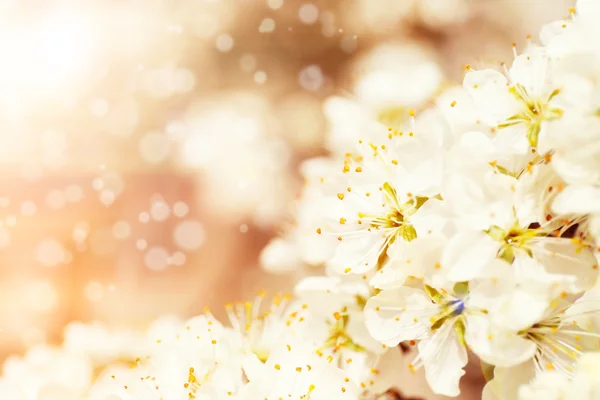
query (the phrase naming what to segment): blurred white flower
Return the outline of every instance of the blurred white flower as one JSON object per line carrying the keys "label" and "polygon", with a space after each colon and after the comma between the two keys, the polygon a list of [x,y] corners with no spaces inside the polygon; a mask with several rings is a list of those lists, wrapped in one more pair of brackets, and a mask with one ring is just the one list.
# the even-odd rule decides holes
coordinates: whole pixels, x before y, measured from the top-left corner
{"label": "blurred white flower", "polygon": [[396,43],[392,42],[380,45],[364,55],[355,62],[354,70],[357,77],[354,90],[358,100],[377,112],[382,113],[397,108],[403,108],[418,107],[435,95],[442,85],[444,77],[443,71],[432,54],[423,43],[416,42]]}
{"label": "blurred white flower", "polygon": [[23,358],[12,356],[5,361],[3,369],[3,376],[0,380],[0,393],[2,397],[23,400],[36,400],[48,398],[59,398],[67,400],[77,400],[86,392],[93,380],[93,366],[85,356],[63,351],[59,348],[44,346],[38,346],[29,350]]}
{"label": "blurred white flower", "polygon": [[[289,150],[284,142],[270,136],[269,106],[252,94],[237,94],[214,104],[199,103],[190,107],[186,120],[187,134],[182,143],[182,162],[191,168],[198,169],[201,174],[203,202],[221,217],[233,222],[250,215],[259,226],[269,226],[279,221],[287,212],[286,204],[292,198],[293,178],[287,174],[289,170]],[[219,153],[219,149],[226,149],[226,157]]]}
{"label": "blurred white flower", "polygon": [[303,343],[291,342],[274,351],[265,364],[260,376],[246,385],[243,391],[242,398],[275,400],[283,398],[308,398],[318,400],[335,400],[354,399],[358,398],[358,389],[349,379],[343,371],[330,362],[314,353],[311,348]]}
{"label": "blurred white flower", "polygon": [[530,400],[543,398],[550,400],[557,400],[561,399],[568,400],[592,400],[598,398],[600,391],[600,353],[592,352],[582,356],[579,360],[573,372],[573,377],[570,381],[566,376],[554,371],[547,371],[541,374],[530,383],[522,386],[519,390],[519,400]]}

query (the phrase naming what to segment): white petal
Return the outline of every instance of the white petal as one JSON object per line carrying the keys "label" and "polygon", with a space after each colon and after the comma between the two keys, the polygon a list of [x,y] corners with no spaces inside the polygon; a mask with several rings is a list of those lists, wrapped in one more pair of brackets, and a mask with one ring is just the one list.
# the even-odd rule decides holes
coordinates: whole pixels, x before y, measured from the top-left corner
{"label": "white petal", "polygon": [[317,228],[299,232],[298,238],[296,244],[298,248],[298,256],[301,260],[303,262],[310,266],[321,265],[331,258],[338,243],[338,240],[333,236],[319,235],[315,232]]}
{"label": "white petal", "polygon": [[557,371],[547,371],[540,374],[528,385],[522,385],[519,389],[519,400],[535,400],[539,399],[550,400],[559,400],[571,398],[575,399],[576,397],[567,396],[575,394],[569,390],[569,380],[567,376]]}
{"label": "white petal", "polygon": [[353,316],[358,295],[367,299],[370,295],[370,290],[368,284],[362,279],[358,277],[355,279],[342,279],[337,276],[311,276],[303,279],[295,285],[294,292],[298,299],[289,306],[291,308],[297,307],[302,309],[302,314],[308,312],[307,320],[317,319],[324,328],[327,328],[324,323],[335,312],[340,310],[344,307],[350,307],[348,312],[353,312],[351,320],[357,319],[362,321],[362,312],[355,317]]}
{"label": "white petal", "polygon": [[479,211],[486,200],[486,197],[482,187],[478,184],[476,180],[469,176],[466,176],[462,173],[454,173],[447,177],[442,195],[443,199],[459,214],[466,214],[475,211]]}
{"label": "white petal", "polygon": [[295,294],[302,303],[308,305],[310,309],[322,315],[330,315],[345,305],[355,301],[354,295],[349,293],[343,293],[340,289],[341,278],[334,276],[330,277],[320,276],[306,277],[296,284],[294,291]]}
{"label": "white petal", "polygon": [[507,154],[523,155],[528,153],[530,144],[527,138],[526,130],[527,128],[525,124],[517,124],[512,126],[506,127],[498,130],[494,140],[494,144],[498,153],[506,155]]}
{"label": "white petal", "polygon": [[578,361],[575,373],[587,379],[593,380],[595,384],[600,384],[599,380],[600,378],[600,352],[590,352],[582,355]]}
{"label": "white petal", "polygon": [[481,157],[482,153],[485,154],[493,154],[496,150],[490,137],[482,132],[478,131],[471,131],[469,132],[465,132],[460,138],[460,145],[467,148],[473,152],[473,157]]}
{"label": "white petal", "polygon": [[288,241],[282,238],[275,238],[269,242],[260,255],[260,264],[262,268],[271,273],[283,273],[295,270],[300,266],[299,261],[296,255],[296,249],[294,245]]}
{"label": "white petal", "polygon": [[258,379],[264,372],[265,364],[259,360],[257,356],[253,354],[251,354],[244,358],[242,366],[245,374],[249,381],[253,381]]}
{"label": "white petal", "polygon": [[510,74],[513,84],[517,83],[525,87],[529,94],[534,97],[538,97],[544,94],[542,91],[545,85],[546,77],[546,73],[548,61],[541,47],[531,47],[527,53],[519,55],[515,60],[510,70]]}
{"label": "white petal", "polygon": [[473,99],[475,106],[482,114],[482,119],[489,124],[495,125],[505,120],[509,117],[516,114],[519,109],[519,105],[514,97],[510,94],[507,80],[505,76],[498,72],[493,70],[487,69],[488,70],[475,71],[467,73],[464,79],[463,85]]}
{"label": "white petal", "polygon": [[536,350],[536,346],[534,342],[525,339],[513,331],[505,330],[491,324],[489,319],[485,317],[473,316],[469,316],[468,321],[465,338],[471,349],[477,355],[486,362],[493,365],[506,367],[517,365],[532,358]]}
{"label": "white petal", "polygon": [[600,187],[577,185],[570,185],[557,195],[552,205],[553,210],[557,213],[562,214],[574,213],[581,214],[600,213]]}
{"label": "white petal", "polygon": [[415,157],[415,160],[409,164],[408,174],[403,174],[393,183],[398,192],[402,194],[406,193],[421,194],[431,196],[438,194],[439,192],[443,174],[443,154],[440,149],[427,145],[420,145],[410,149],[406,149],[407,156],[403,156],[404,161],[410,162],[406,157]]}
{"label": "white petal", "polygon": [[373,337],[387,346],[396,346],[402,341],[422,338],[428,333],[430,324],[429,318],[439,312],[438,308],[422,290],[406,287],[400,287],[383,291],[368,300],[364,311],[367,328]]}
{"label": "white petal", "polygon": [[[563,274],[561,271],[564,261],[551,261],[551,264],[545,264],[542,262],[548,258],[542,255],[539,259],[530,257],[528,254],[519,252],[512,264],[512,269],[515,275],[516,286],[528,291],[532,295],[542,298],[553,299],[560,295],[565,288],[573,285],[577,282],[577,278],[572,274]],[[559,269],[552,270],[552,264],[557,264]]]}
{"label": "white petal", "polygon": [[484,268],[486,264],[495,258],[498,251],[498,244],[483,232],[477,231],[457,233],[450,241],[449,241],[442,257],[442,264],[448,271],[448,279],[458,282],[471,280],[476,277]]}
{"label": "white petal", "polygon": [[562,285],[564,290],[570,293],[579,293],[589,289],[593,286],[598,278],[598,264],[596,259],[590,249],[569,239],[561,238],[547,238],[532,247],[534,257],[544,268],[547,273],[564,277]]}
{"label": "white petal", "polygon": [[430,198],[427,202],[420,207],[416,214],[412,215],[410,218],[410,224],[414,227],[417,232],[418,237],[426,237],[435,234],[439,234],[443,233],[450,218],[450,214],[447,205],[444,201],[434,198]]}
{"label": "white petal", "polygon": [[437,99],[437,106],[443,113],[454,131],[454,134],[462,133],[471,129],[477,125],[478,118],[474,108],[473,102],[464,88],[460,86],[456,86],[448,89],[441,94]]}
{"label": "white petal", "polygon": [[376,267],[380,255],[384,249],[386,238],[382,233],[375,231],[366,234],[359,238],[343,238],[337,247],[334,255],[330,262],[331,267],[338,273],[343,274],[347,273],[360,274],[373,269]]}
{"label": "white petal", "polygon": [[407,265],[405,261],[398,261],[398,260],[393,263],[389,263],[383,268],[377,272],[369,282],[371,286],[377,289],[391,289],[403,285],[411,274],[404,268]]}
{"label": "white petal", "polygon": [[581,155],[577,150],[574,151],[569,149],[569,151],[565,154],[556,154],[552,160],[552,166],[563,179],[573,185],[587,185],[591,182],[593,182],[600,178],[600,174],[594,163],[587,159],[585,155]]}
{"label": "white petal", "polygon": [[598,312],[600,304],[600,286],[597,281],[595,286],[584,294],[571,306],[565,311],[565,315],[570,320],[575,321],[580,328],[595,332],[600,331],[600,316]]}
{"label": "white petal", "polygon": [[353,340],[357,344],[367,349],[370,355],[375,354],[379,355],[384,353],[388,350],[382,346],[380,342],[373,338],[369,332],[366,324],[364,312],[359,312],[352,313],[347,326],[347,333]]}
{"label": "white petal", "polygon": [[447,286],[446,272],[441,263],[441,259],[443,251],[447,242],[447,237],[433,233],[428,235],[418,237],[402,246],[393,246],[388,253],[390,257],[390,263],[384,268],[376,273],[370,283],[375,287],[381,289],[394,287],[404,284],[409,277],[414,277],[422,279],[433,287],[440,288]]}
{"label": "white petal", "polygon": [[498,393],[500,393],[501,389],[501,387],[498,381],[494,379],[490,380],[492,381],[487,382],[483,389],[482,394],[482,400],[503,400]]}
{"label": "white petal", "polygon": [[[265,365],[262,376],[246,385],[247,393],[241,398],[248,399],[265,399],[273,400],[281,398],[304,398],[310,391],[310,397],[320,400],[339,399],[356,399],[357,391],[353,382],[346,382],[344,371],[316,355],[313,348],[304,343],[291,343],[289,347],[276,350],[270,355]],[[315,388],[311,391],[311,385]],[[300,367],[300,372],[296,369]]]}
{"label": "white petal", "polygon": [[494,225],[501,228],[506,229],[511,229],[515,221],[515,214],[512,202],[505,201],[496,201],[488,206],[487,209],[489,216],[487,219],[487,225],[486,229],[490,226]]}
{"label": "white petal", "polygon": [[387,136],[387,128],[377,122],[371,113],[365,108],[355,101],[339,97],[332,97],[327,100],[324,105],[324,113],[330,122],[330,129],[327,138],[327,147],[335,153],[342,154],[353,149],[358,139],[370,134],[376,135],[380,133],[382,138]]}
{"label": "white petal", "polygon": [[540,31],[540,40],[543,45],[549,45],[553,42],[559,39],[565,32],[564,25],[568,22],[564,20],[557,20],[544,25]]}
{"label": "white petal", "polygon": [[436,331],[432,337],[421,341],[418,346],[419,350],[419,355],[423,360],[427,380],[434,393],[449,396],[458,396],[460,393],[459,384],[460,378],[466,373],[463,369],[466,365],[468,361],[467,352],[465,347],[460,341],[452,323],[448,322]]}
{"label": "white petal", "polygon": [[520,386],[531,381],[535,375],[535,370],[532,362],[527,362],[517,366],[508,368],[496,367],[494,371],[494,379],[487,383],[483,391],[482,400],[514,400],[518,398],[518,393]]}
{"label": "white petal", "polygon": [[375,377],[374,381],[374,385],[370,387],[370,391],[374,393],[382,393],[398,384],[398,378],[404,368],[405,370],[405,361],[403,358],[402,352],[398,346],[393,348],[389,348],[385,354],[380,357],[376,367],[379,372]]}
{"label": "white petal", "polygon": [[300,296],[304,295],[307,292],[311,292],[330,291],[335,290],[338,285],[339,285],[342,280],[338,277],[313,276],[315,277],[308,277],[303,279],[296,285],[295,289],[295,293]]}
{"label": "white petal", "polygon": [[595,0],[578,0],[576,5],[577,11],[577,17],[583,21],[581,22],[592,24],[597,24],[600,19],[600,3]]}
{"label": "white petal", "polygon": [[522,288],[514,290],[511,296],[507,296],[506,301],[502,302],[501,308],[495,310],[497,317],[493,319],[496,323],[508,329],[521,329],[530,326],[542,317],[549,304],[549,301],[545,293],[531,293]]}
{"label": "white petal", "polygon": [[511,265],[504,261],[499,259],[495,259],[488,262],[477,278],[469,283],[469,295],[468,304],[472,307],[482,309],[493,310],[497,307],[498,299],[513,291],[516,284],[515,273]]}

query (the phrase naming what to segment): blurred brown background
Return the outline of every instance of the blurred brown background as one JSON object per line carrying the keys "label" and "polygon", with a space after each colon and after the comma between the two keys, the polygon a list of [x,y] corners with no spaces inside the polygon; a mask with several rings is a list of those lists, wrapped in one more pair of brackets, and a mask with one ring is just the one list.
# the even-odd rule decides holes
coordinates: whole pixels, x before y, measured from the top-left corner
{"label": "blurred brown background", "polygon": [[[512,60],[511,42],[525,43],[526,34],[535,34],[543,23],[565,16],[574,1],[562,0],[143,0],[83,1],[0,0],[0,297],[0,358],[41,341],[58,342],[67,322],[99,320],[123,326],[142,326],[162,314],[194,315],[208,305],[219,315],[223,302],[246,298],[258,289],[289,290],[292,278],[268,276],[258,268],[258,252],[290,219],[290,204],[302,186],[296,170],[299,161],[323,153],[327,123],[321,111],[322,100],[332,95],[354,96],[363,78],[381,68],[390,68],[384,52],[407,54],[397,73],[410,75],[413,57],[419,71],[424,59],[439,66],[441,81],[460,81],[464,64],[482,67]],[[427,75],[415,87],[428,86]]]}

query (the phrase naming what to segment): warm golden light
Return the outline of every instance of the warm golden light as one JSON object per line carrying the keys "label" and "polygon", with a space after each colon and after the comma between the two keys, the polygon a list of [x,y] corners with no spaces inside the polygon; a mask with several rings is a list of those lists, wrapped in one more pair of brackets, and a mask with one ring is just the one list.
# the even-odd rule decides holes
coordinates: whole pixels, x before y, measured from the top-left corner
{"label": "warm golden light", "polygon": [[[250,303],[223,308],[223,304],[252,298],[259,289],[280,293],[292,292],[299,278],[321,272],[331,252],[323,243],[347,243],[339,234],[330,235],[316,217],[371,197],[384,183],[359,193],[348,181],[349,174],[371,177],[368,167],[356,164],[356,145],[374,125],[387,124],[382,140],[400,138],[400,129],[409,126],[401,140],[418,136],[410,129],[430,124],[425,109],[443,98],[443,115],[466,130],[482,124],[465,113],[463,93],[447,87],[463,79],[465,64],[503,69],[500,62],[513,59],[513,40],[520,52],[545,22],[568,15],[569,0],[524,1],[500,0],[100,0],[44,1],[0,0],[0,360],[6,363],[0,378],[0,400],[99,400],[86,395],[107,364],[139,367],[147,336],[157,345],[179,327],[182,319],[201,314],[208,305],[217,320],[249,309],[242,326],[259,314]],[[427,388],[424,375],[414,376],[401,377],[411,395],[440,399]],[[316,203],[324,191],[322,184],[333,164],[340,187],[332,191],[334,203]],[[477,377],[463,385],[463,399],[478,399],[483,380]],[[267,343],[254,343],[257,356],[267,359]],[[351,226],[351,217],[335,215],[334,225]],[[186,368],[185,372],[188,388],[201,375]],[[342,340],[345,328],[338,324],[328,335]],[[288,297],[276,295],[273,303],[287,303]],[[449,134],[438,141],[458,140]],[[314,199],[307,207],[300,198]],[[386,149],[376,142],[374,152]],[[534,107],[527,115],[538,118]],[[396,167],[403,160],[389,160]],[[356,275],[359,283],[368,278]]]}

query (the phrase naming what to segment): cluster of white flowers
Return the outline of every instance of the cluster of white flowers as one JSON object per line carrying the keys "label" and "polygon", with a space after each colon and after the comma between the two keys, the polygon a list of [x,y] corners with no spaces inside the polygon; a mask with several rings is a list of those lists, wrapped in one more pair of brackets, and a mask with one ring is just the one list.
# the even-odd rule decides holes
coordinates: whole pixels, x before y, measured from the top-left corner
{"label": "cluster of white flowers", "polygon": [[[115,335],[78,325],[60,349],[39,348],[6,363],[0,383],[0,398],[31,400],[137,400],[232,399],[379,400],[398,397],[398,371],[423,369],[433,393],[457,397],[469,350],[480,359],[488,382],[481,397],[488,400],[553,398],[586,400],[599,399],[600,337],[600,286],[597,282],[600,247],[600,41],[600,1],[580,0],[567,18],[543,27],[540,45],[531,44],[501,71],[467,69],[463,85],[442,91],[434,106],[415,111],[398,108],[378,112],[341,98],[329,99],[325,111],[332,124],[331,155],[304,163],[305,189],[297,211],[295,228],[266,247],[262,258],[269,269],[305,271],[303,265],[314,266],[313,271],[296,285],[294,295],[275,295],[268,305],[263,292],[252,302],[226,305],[229,324],[221,324],[209,311],[184,323],[159,323],[143,336]],[[402,348],[414,346],[413,355],[402,357]]]}
{"label": "cluster of white flowers", "polygon": [[[488,381],[483,399],[547,398],[538,393],[557,373],[565,378],[555,381],[565,391],[579,387],[569,398],[596,399],[600,394],[591,384],[582,389],[577,382],[579,357],[600,347],[598,277],[600,246],[600,45],[596,39],[600,36],[600,1],[581,0],[565,19],[543,26],[539,45],[528,39],[528,46],[519,53],[515,44],[513,65],[500,65],[498,69],[477,70],[468,65],[463,85],[442,91],[433,107],[374,114],[351,101],[338,98],[329,101],[326,108],[334,136],[330,156],[306,162],[303,168],[306,186],[296,214],[295,228],[269,245],[262,256],[267,269],[298,270],[303,264],[324,268],[326,276],[303,279],[297,287],[330,293],[354,291],[356,304],[339,312],[350,321],[363,322],[371,337],[389,348],[408,343],[416,347],[416,354],[407,366],[412,372],[422,367],[433,392],[453,397],[460,394],[459,381],[468,362],[468,349],[481,360]],[[598,362],[596,358],[586,358],[585,366]],[[535,379],[530,386],[518,389]]]}
{"label": "cluster of white flowers", "polygon": [[[208,311],[185,322],[169,319],[159,320],[144,334],[110,331],[98,325],[71,324],[67,329],[63,347],[40,346],[30,349],[24,357],[12,357],[7,360],[0,383],[0,398],[14,400],[105,400],[270,399],[384,399],[386,389],[392,386],[395,377],[374,368],[383,362],[391,367],[388,371],[398,371],[401,355],[400,348],[388,349],[369,336],[363,320],[357,318],[350,321],[347,314],[353,310],[360,315],[355,296],[355,288],[337,285],[334,281],[321,283],[317,290],[312,283],[306,288],[298,287],[296,301],[289,295],[276,294],[266,309],[261,306],[266,293],[260,292],[254,302],[225,305],[230,325],[224,326]],[[329,285],[331,293],[323,286]]]}
{"label": "cluster of white flowers", "polygon": [[581,356],[573,372],[574,376],[571,379],[558,371],[549,371],[539,374],[530,384],[522,386],[519,391],[519,400],[533,400],[537,399],[558,400],[597,399],[600,395],[600,353],[596,352],[590,352]]}
{"label": "cluster of white flowers", "polygon": [[182,324],[174,318],[163,318],[154,322],[146,333],[129,330],[110,329],[98,323],[84,324],[76,322],[68,325],[64,333],[64,342],[61,347],[45,345],[38,345],[29,349],[23,357],[11,356],[4,363],[0,380],[0,398],[10,400],[81,400],[98,376],[109,367],[123,365],[133,365],[137,357],[150,354],[151,349],[145,337],[174,331]]}

